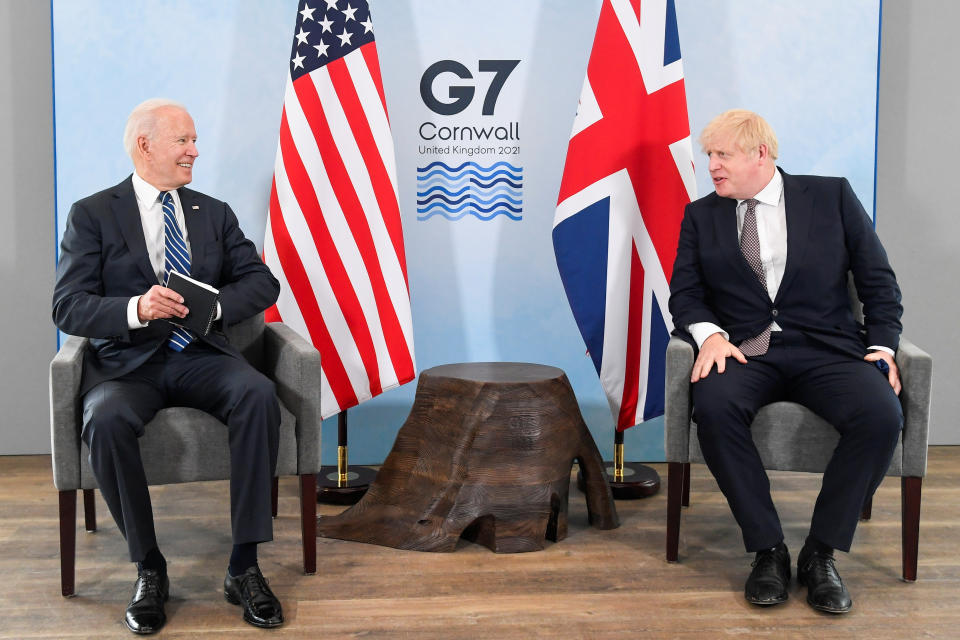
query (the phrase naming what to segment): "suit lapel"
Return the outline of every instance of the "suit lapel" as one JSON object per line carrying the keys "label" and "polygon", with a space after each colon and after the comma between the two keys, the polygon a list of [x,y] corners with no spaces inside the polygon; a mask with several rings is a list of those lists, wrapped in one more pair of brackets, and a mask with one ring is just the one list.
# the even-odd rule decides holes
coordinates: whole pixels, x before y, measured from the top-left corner
{"label": "suit lapel", "polygon": [[805,185],[801,184],[792,176],[781,170],[783,178],[787,233],[787,255],[784,273],[774,304],[778,303],[791,283],[804,259],[804,255],[809,245],[809,239],[815,203],[814,198]]}
{"label": "suit lapel", "polygon": [[758,294],[766,297],[767,295],[756,276],[744,257],[739,245],[738,228],[735,199],[721,197],[717,206],[718,210],[713,217],[716,227],[716,236],[725,257],[747,286]]}
{"label": "suit lapel", "polygon": [[131,177],[129,177],[116,187],[113,193],[114,198],[111,204],[112,211],[128,249],[146,278],[148,282],[154,283],[158,282],[157,276],[153,269],[148,253],[142,224]]}
{"label": "suit lapel", "polygon": [[207,227],[203,222],[203,210],[195,194],[192,190],[181,187],[178,193],[183,212],[187,235],[190,244],[191,260],[191,276],[198,278],[205,259],[204,248],[208,243]]}

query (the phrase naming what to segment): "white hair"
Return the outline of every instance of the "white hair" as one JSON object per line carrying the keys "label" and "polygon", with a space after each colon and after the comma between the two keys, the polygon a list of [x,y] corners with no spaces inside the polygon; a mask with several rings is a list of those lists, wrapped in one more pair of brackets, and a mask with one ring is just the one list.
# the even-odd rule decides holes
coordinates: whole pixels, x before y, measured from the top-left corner
{"label": "white hair", "polygon": [[137,140],[141,136],[152,137],[156,124],[155,111],[164,107],[173,107],[188,111],[184,105],[176,101],[164,98],[151,98],[141,103],[134,108],[128,117],[124,131],[123,140],[124,147],[132,160],[136,159]]}

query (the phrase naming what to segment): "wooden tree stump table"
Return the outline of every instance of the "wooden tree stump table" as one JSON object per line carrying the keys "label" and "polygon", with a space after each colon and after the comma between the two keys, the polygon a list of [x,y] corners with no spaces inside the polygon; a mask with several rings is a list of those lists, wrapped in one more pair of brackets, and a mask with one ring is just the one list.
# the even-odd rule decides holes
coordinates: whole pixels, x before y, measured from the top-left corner
{"label": "wooden tree stump table", "polygon": [[319,518],[318,532],[320,536],[422,551],[453,551],[461,536],[501,553],[542,550],[546,538],[557,542],[566,536],[568,499],[572,463],[578,461],[586,482],[586,497],[590,523],[598,529],[611,529],[620,525],[598,449],[582,418],[572,389],[562,369],[525,363],[469,363],[437,366],[421,373],[413,407],[379,473],[360,502],[339,515]]}

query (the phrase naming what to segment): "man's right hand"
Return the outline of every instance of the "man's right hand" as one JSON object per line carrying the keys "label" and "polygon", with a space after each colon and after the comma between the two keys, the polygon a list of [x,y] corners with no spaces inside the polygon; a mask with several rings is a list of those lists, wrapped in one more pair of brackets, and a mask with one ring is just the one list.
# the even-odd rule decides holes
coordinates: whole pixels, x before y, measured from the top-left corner
{"label": "man's right hand", "polygon": [[705,340],[700,348],[699,353],[693,366],[690,383],[694,383],[708,375],[715,364],[719,375],[725,372],[725,358],[732,357],[742,364],[746,364],[747,360],[740,350],[730,342],[720,333],[714,333]]}
{"label": "man's right hand", "polygon": [[174,317],[183,318],[189,313],[188,307],[183,306],[184,298],[174,290],[158,285],[153,285],[145,294],[141,295],[137,303],[137,312],[139,320],[143,323],[158,319]]}

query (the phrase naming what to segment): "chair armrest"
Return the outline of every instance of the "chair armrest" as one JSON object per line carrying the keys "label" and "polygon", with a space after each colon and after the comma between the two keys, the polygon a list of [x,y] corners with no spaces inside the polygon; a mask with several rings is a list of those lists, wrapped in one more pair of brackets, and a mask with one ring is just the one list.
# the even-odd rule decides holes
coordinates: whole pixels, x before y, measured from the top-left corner
{"label": "chair armrest", "polygon": [[665,410],[664,421],[665,457],[668,462],[688,462],[691,412],[690,377],[694,361],[694,350],[690,344],[678,337],[671,337],[666,350],[665,383]]}
{"label": "chair armrest", "polygon": [[321,415],[320,404],[321,373],[319,352],[291,328],[279,322],[265,324],[264,335],[264,373],[275,382],[278,396],[284,404],[296,417],[297,465],[299,474],[316,473],[320,468]]}
{"label": "chair armrest", "polygon": [[87,339],[69,335],[50,364],[49,373],[49,385],[52,464],[55,487],[59,490],[80,489],[80,399],[78,395],[82,376],[82,365]]}
{"label": "chair armrest", "polygon": [[906,339],[901,338],[895,359],[900,372],[902,387],[900,399],[904,415],[902,476],[924,476],[926,471],[932,380],[932,357],[927,353]]}

